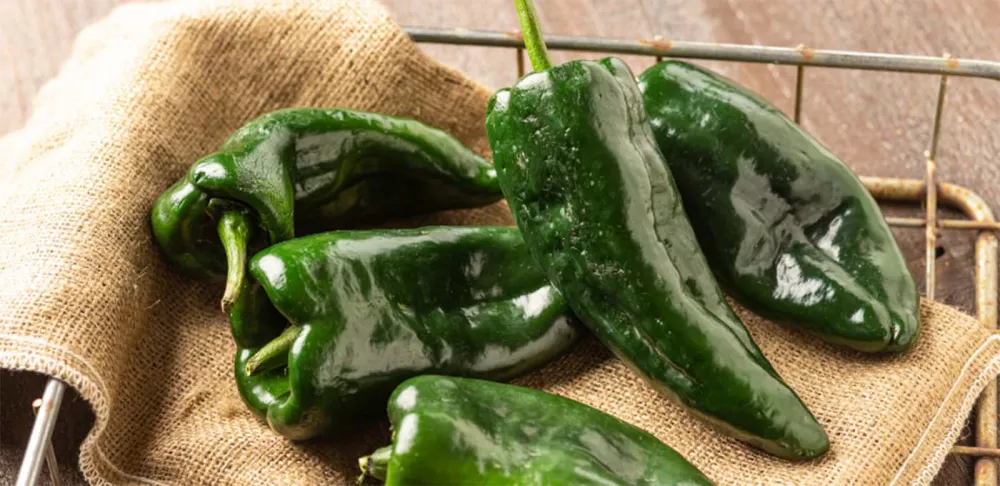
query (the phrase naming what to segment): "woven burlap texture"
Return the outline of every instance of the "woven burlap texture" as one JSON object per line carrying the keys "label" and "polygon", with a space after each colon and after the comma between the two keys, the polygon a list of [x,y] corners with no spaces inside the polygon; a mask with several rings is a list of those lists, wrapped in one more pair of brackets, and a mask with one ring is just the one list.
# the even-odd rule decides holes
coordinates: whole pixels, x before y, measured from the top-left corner
{"label": "woven burlap texture", "polygon": [[[50,373],[75,387],[96,411],[96,425],[82,447],[79,466],[93,483],[220,484],[347,484],[356,474],[355,457],[389,440],[386,422],[367,425],[327,442],[294,445],[273,434],[241,404],[231,378],[234,347],[218,305],[221,288],[188,279],[166,266],[151,241],[147,215],[155,197],[241,124],[268,110],[298,106],[346,107],[415,118],[452,133],[483,154],[488,151],[482,120],[489,92],[463,76],[426,58],[397,27],[382,6],[369,2],[316,0],[312,2],[209,3],[187,2],[123,7],[82,33],[61,74],[40,92],[28,126],[0,141],[0,367]],[[998,373],[1000,342],[975,320],[940,304],[922,303],[925,330],[919,345],[905,356],[873,357],[846,352],[740,312],[763,351],[819,418],[833,441],[829,455],[814,463],[794,464],[770,458],[717,434],[650,390],[590,338],[566,357],[520,382],[574,398],[646,429],[680,451],[720,484],[929,484],[984,383]],[[397,224],[511,224],[505,204],[480,210],[451,212]]]}

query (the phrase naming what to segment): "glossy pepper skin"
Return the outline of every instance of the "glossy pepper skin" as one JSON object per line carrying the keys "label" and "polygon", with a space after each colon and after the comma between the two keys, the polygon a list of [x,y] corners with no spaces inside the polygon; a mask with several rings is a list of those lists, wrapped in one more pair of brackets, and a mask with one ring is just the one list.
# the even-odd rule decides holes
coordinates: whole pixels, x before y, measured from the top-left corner
{"label": "glossy pepper skin", "polygon": [[[576,314],[598,338],[657,390],[732,436],[787,459],[810,459],[825,453],[829,446],[828,438],[805,405],[772,368],[728,304],[714,280],[681,205],[677,189],[653,137],[635,79],[625,63],[612,57],[599,61],[575,61],[526,75],[514,87],[498,91],[488,104],[487,130],[502,189],[531,253]],[[531,53],[530,35],[524,35]]]}
{"label": "glossy pepper skin", "polygon": [[807,329],[825,340],[867,352],[905,350],[915,342],[919,331],[919,294],[901,253],[874,199],[851,170],[817,141],[762,98],[719,75],[687,63],[672,61],[655,64],[637,79],[656,139],[674,176],[700,244],[712,268],[729,293],[757,313]]}
{"label": "glossy pepper skin", "polygon": [[[230,314],[233,332],[239,347],[235,371],[238,388],[247,405],[266,417],[271,428],[292,440],[306,439],[354,422],[356,418],[378,411],[395,386],[409,377],[424,373],[471,376],[503,381],[540,366],[568,348],[580,334],[564,300],[535,265],[517,229],[503,227],[429,227],[411,230],[337,231],[298,238],[265,248],[249,262],[254,285],[242,295]],[[253,356],[268,356],[253,375],[247,367]],[[281,342],[285,343],[280,352],[260,351]]]}
{"label": "glossy pepper skin", "polygon": [[385,481],[386,485],[494,485],[517,486],[579,485],[630,485],[687,486],[712,485],[711,481],[679,454],[650,434],[602,412],[572,400],[532,389],[474,379],[426,375],[407,380],[394,391],[388,403],[388,414],[393,427],[393,444],[359,460],[363,473]]}
{"label": "glossy pepper skin", "polygon": [[[233,302],[241,283],[247,245],[265,246],[293,238],[298,233],[304,234],[348,227],[360,223],[449,209],[476,207],[497,201],[502,197],[492,166],[449,134],[416,121],[369,113],[340,109],[295,108],[271,112],[253,120],[230,136],[217,152],[195,162],[185,177],[157,198],[152,213],[152,224],[156,241],[174,263],[194,274],[222,276],[229,270],[226,301]],[[250,228],[246,234],[234,234],[218,224],[225,213],[243,218],[237,224]]]}

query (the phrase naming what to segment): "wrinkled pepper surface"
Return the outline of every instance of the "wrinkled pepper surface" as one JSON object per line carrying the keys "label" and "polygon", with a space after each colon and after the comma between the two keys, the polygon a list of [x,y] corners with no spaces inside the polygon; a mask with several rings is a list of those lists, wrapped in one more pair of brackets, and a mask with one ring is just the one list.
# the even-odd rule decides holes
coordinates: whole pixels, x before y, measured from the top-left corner
{"label": "wrinkled pepper surface", "polygon": [[291,439],[306,439],[354,422],[356,418],[382,410],[381,405],[399,383],[414,375],[429,373],[507,380],[544,364],[568,348],[580,333],[562,296],[545,280],[515,227],[428,227],[419,229],[370,231],[336,231],[297,238],[266,248],[253,257],[248,265],[253,280],[231,311],[231,327],[239,349],[235,365],[236,383],[245,402],[266,420],[273,430]]}
{"label": "wrinkled pepper surface", "polygon": [[228,272],[224,308],[236,300],[242,283],[248,246],[254,249],[293,238],[297,233],[305,234],[352,226],[356,224],[449,209],[477,207],[503,198],[491,165],[447,133],[412,120],[350,110],[299,108],[270,112],[248,123],[228,138],[218,151],[194,163],[187,175],[160,196],[152,209],[152,225],[157,243],[177,266],[196,274],[220,276]]}
{"label": "wrinkled pepper surface", "polygon": [[535,72],[495,94],[488,106],[487,130],[502,189],[531,252],[578,317],[657,391],[675,400],[723,431],[773,454],[790,459],[809,459],[821,455],[829,448],[828,438],[808,409],[772,368],[723,296],[701,252],[666,163],[656,145],[634,76],[622,60],[575,61],[550,68],[529,2],[517,0],[525,41]]}
{"label": "wrinkled pepper surface", "polygon": [[515,486],[580,485],[712,485],[711,481],[678,453],[647,432],[576,401],[532,389],[474,379],[427,375],[407,380],[395,390],[388,404],[388,414],[393,427],[393,443],[358,461],[364,474],[384,480],[387,485],[506,485]]}
{"label": "wrinkled pepper surface", "polygon": [[919,294],[896,242],[876,202],[851,170],[817,141],[765,100],[719,75],[684,62],[668,61],[653,66],[639,77],[639,85],[656,139],[674,176],[701,247],[717,277],[730,294],[757,313],[807,329],[826,340],[863,351],[902,351],[915,343],[919,330]]}

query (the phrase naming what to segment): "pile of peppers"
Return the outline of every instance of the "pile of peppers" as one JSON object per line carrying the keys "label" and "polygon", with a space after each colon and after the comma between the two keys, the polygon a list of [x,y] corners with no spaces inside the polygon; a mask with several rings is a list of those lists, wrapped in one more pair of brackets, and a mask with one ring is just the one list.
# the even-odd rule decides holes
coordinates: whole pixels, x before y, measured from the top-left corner
{"label": "pile of peppers", "polygon": [[[718,430],[777,457],[795,461],[819,458],[831,447],[821,424],[769,363],[725,298],[726,293],[754,312],[802,330],[825,341],[861,352],[904,352],[919,335],[919,295],[899,249],[875,201],[843,162],[761,97],[710,71],[679,61],[660,62],[637,76],[618,58],[550,64],[531,0],[515,0],[533,72],[491,97],[485,120],[494,166],[448,134],[417,121],[343,109],[290,109],[269,113],[246,124],[160,196],[151,211],[153,235],[164,256],[183,272],[226,281],[221,302],[237,346],[233,372],[242,401],[276,433],[295,441],[348,432],[363,418],[388,414],[394,441],[358,461],[364,475],[393,484],[712,484],[703,473],[659,439],[609,415],[569,399],[502,383],[541,367],[571,348],[585,331],[593,334],[652,388]],[[513,227],[437,227],[367,230],[358,226],[438,210],[480,207],[505,198],[517,224]]]}

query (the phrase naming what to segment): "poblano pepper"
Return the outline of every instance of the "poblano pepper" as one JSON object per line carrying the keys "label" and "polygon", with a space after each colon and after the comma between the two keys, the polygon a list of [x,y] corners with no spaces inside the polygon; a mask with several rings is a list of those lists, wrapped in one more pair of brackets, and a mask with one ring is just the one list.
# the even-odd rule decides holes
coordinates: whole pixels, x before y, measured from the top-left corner
{"label": "poblano pepper", "polygon": [[355,224],[442,210],[475,207],[498,201],[502,196],[492,166],[447,133],[415,121],[349,110],[300,108],[271,112],[253,120],[230,136],[217,152],[198,160],[184,177],[157,199],[152,212],[152,224],[157,243],[175,264],[196,274],[220,276],[228,272],[223,308],[235,301],[243,279],[248,244],[257,248],[291,239],[297,234],[344,228]]}
{"label": "poblano pepper", "polygon": [[394,387],[407,378],[424,373],[471,376],[503,381],[535,368],[565,351],[580,334],[565,302],[537,267],[515,227],[428,227],[414,230],[338,231],[298,238],[265,248],[251,259],[249,267],[253,280],[231,311],[232,331],[239,348],[235,366],[237,386],[246,403],[265,418],[272,429],[291,439],[305,439],[354,422],[358,417],[377,412]]}
{"label": "poblano pepper", "polygon": [[602,412],[570,399],[527,388],[473,379],[426,375],[406,380],[393,393],[386,408],[393,427],[393,443],[358,461],[364,474],[384,480],[387,485],[493,485],[516,486],[580,485],[625,485],[692,486],[713,484],[699,470],[671,448],[650,434]]}
{"label": "poblano pepper", "polygon": [[756,313],[803,327],[826,340],[863,351],[903,351],[913,344],[919,332],[919,294],[901,253],[874,199],[851,170],[817,141],[765,100],[719,75],[686,63],[668,60],[652,67],[639,76],[639,85],[658,145],[677,181],[683,203],[708,262],[728,292]]}
{"label": "poblano pepper", "polygon": [[653,137],[634,77],[624,62],[610,57],[599,62],[575,61],[550,68],[529,2],[517,0],[525,41],[535,72],[495,94],[488,106],[487,130],[502,189],[531,252],[578,317],[656,390],[676,401],[725,432],[776,455],[792,459],[810,459],[822,454],[829,448],[828,438],[807,408],[769,364],[723,296],[701,252],[670,173]]}

